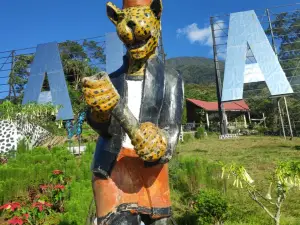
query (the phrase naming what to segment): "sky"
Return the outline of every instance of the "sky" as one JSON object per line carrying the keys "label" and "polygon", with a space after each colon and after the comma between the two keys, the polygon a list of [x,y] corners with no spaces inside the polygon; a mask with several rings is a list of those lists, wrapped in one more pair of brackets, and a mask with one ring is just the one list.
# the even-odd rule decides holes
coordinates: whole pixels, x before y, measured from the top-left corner
{"label": "sky", "polygon": [[[35,46],[40,43],[44,43],[54,41],[74,40],[101,35],[107,32],[114,32],[115,28],[111,22],[107,19],[105,5],[106,1],[100,0],[91,0],[87,1],[73,0],[53,0],[49,1],[41,0],[1,0],[0,11],[0,52],[2,51],[27,47]],[[209,21],[210,16],[253,9],[267,8],[276,5],[280,5],[292,3],[296,3],[296,0],[226,0],[212,0],[208,1],[194,0],[186,0],[182,1],[176,0],[163,0],[164,11],[163,9],[162,24],[164,45],[168,58],[179,56],[197,56],[212,57],[211,52]],[[196,32],[196,40],[188,38],[189,32]],[[121,0],[112,0],[116,5],[122,7]],[[181,31],[180,36],[178,31]]]}
{"label": "sky", "polygon": [[[87,1],[73,0],[53,0],[49,1],[41,0],[1,0],[0,9],[0,52],[8,50],[30,47],[34,47],[38,44],[55,41],[60,42],[67,40],[75,40],[102,35],[108,32],[114,32],[115,28],[106,16],[106,1],[100,0],[91,0]],[[195,0],[186,0],[182,1],[176,0],[163,0],[164,7],[162,17],[163,41],[167,58],[182,56],[200,56],[212,58],[212,43],[209,22],[210,16],[219,15],[254,9],[265,9],[276,5],[280,5],[296,3],[297,0],[214,0],[207,1]],[[117,6],[122,7],[121,0],[112,0]],[[0,53],[0,58],[4,55]]]}

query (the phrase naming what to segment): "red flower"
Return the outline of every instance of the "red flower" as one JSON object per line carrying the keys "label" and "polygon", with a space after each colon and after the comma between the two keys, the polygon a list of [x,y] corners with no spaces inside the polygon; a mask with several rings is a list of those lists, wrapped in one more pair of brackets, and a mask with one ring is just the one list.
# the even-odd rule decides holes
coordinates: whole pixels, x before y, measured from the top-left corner
{"label": "red flower", "polygon": [[21,204],[17,202],[13,202],[5,204],[0,207],[0,210],[8,210],[10,209],[12,211],[16,211],[14,210],[19,209],[21,208]]}
{"label": "red flower", "polygon": [[28,220],[29,216],[29,214],[27,213],[22,216],[27,220]]}
{"label": "red flower", "polygon": [[14,217],[8,221],[8,224],[13,225],[23,225],[24,222],[20,217],[16,216]]}
{"label": "red flower", "polygon": [[58,170],[54,170],[53,173],[54,175],[58,175],[64,173],[62,171]]}
{"label": "red flower", "polygon": [[40,185],[40,189],[43,191],[45,191],[49,186],[45,184],[44,185]]}
{"label": "red flower", "polygon": [[64,190],[66,188],[64,187],[66,186],[62,185],[57,184],[59,185],[55,185],[54,189],[59,190]]}
{"label": "red flower", "polygon": [[40,212],[47,207],[51,207],[53,205],[44,201],[39,201],[34,203],[33,202],[32,207],[37,208],[38,208]]}

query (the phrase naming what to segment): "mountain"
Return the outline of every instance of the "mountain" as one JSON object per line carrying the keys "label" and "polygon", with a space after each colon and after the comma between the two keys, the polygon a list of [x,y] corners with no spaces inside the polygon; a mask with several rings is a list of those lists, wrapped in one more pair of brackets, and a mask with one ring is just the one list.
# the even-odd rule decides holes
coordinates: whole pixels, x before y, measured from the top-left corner
{"label": "mountain", "polygon": [[[186,84],[198,84],[202,85],[215,84],[215,69],[214,60],[212,59],[201,57],[177,57],[175,58],[171,58],[166,60],[166,65],[180,71]],[[220,61],[220,68],[224,69],[224,62]]]}

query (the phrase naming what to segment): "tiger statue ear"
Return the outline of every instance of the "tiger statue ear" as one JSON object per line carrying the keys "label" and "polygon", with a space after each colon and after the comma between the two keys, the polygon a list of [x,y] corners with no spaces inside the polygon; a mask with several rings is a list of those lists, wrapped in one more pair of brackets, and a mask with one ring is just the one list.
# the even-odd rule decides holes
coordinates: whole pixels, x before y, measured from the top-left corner
{"label": "tiger statue ear", "polygon": [[150,6],[151,9],[155,16],[159,19],[161,18],[162,11],[163,7],[162,4],[162,0],[153,0]]}
{"label": "tiger statue ear", "polygon": [[110,2],[109,1],[106,5],[106,9],[108,18],[112,21],[115,26],[118,22],[119,21],[123,19],[124,17],[124,12],[119,8],[117,6]]}

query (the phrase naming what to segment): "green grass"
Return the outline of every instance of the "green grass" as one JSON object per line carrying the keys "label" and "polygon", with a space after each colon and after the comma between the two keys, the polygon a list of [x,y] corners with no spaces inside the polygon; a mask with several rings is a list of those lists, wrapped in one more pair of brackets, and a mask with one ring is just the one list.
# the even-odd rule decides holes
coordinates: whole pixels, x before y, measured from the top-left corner
{"label": "green grass", "polygon": [[[232,186],[231,180],[225,183],[220,181],[221,170],[218,166],[219,161],[227,163],[235,162],[244,165],[250,175],[255,181],[256,185],[266,193],[269,184],[267,179],[274,169],[278,161],[295,160],[300,160],[300,139],[297,138],[292,141],[287,140],[277,137],[265,137],[261,136],[241,137],[237,139],[227,140],[219,140],[214,136],[200,140],[193,139],[186,143],[178,145],[176,157],[172,161],[170,167],[172,194],[174,213],[178,221],[182,221],[183,217],[188,217],[190,209],[188,205],[189,203],[186,197],[187,196],[202,188],[217,189],[224,193],[231,206],[230,215],[226,223],[227,225],[240,224],[251,225],[255,224],[262,225],[272,224],[272,220],[260,208],[257,204],[250,199],[243,189],[239,190]],[[295,190],[290,192],[282,208],[282,224],[300,224],[300,191]],[[182,225],[190,225],[195,224],[186,220]]]}
{"label": "green grass", "polygon": [[[215,189],[223,193],[230,206],[230,210],[225,225],[272,225],[271,219],[260,209],[258,205],[249,198],[243,189],[236,189],[232,184],[232,180],[225,182],[220,179],[221,171],[219,161],[227,163],[236,162],[244,165],[258,187],[267,192],[268,182],[266,178],[272,173],[278,161],[295,160],[300,160],[300,139],[295,139],[291,141],[276,137],[253,136],[230,140],[219,140],[215,134],[199,140],[190,137],[188,142],[178,145],[177,151],[170,163],[170,181],[171,193],[174,215],[179,225],[199,225],[191,209],[191,198],[201,190]],[[61,217],[61,225],[80,225],[84,223],[88,213],[88,208],[92,198],[90,163],[95,145],[88,145],[87,151],[80,157],[73,157],[65,147],[56,147],[49,151],[44,148],[39,148],[26,152],[21,149],[15,159],[11,159],[7,165],[0,166],[0,203],[2,204],[10,200],[17,200],[27,198],[28,186],[36,186],[48,181],[51,170],[60,169],[73,179],[70,188],[70,196],[66,203],[66,211]],[[289,194],[282,208],[282,225],[300,225],[300,191],[295,190]]]}

